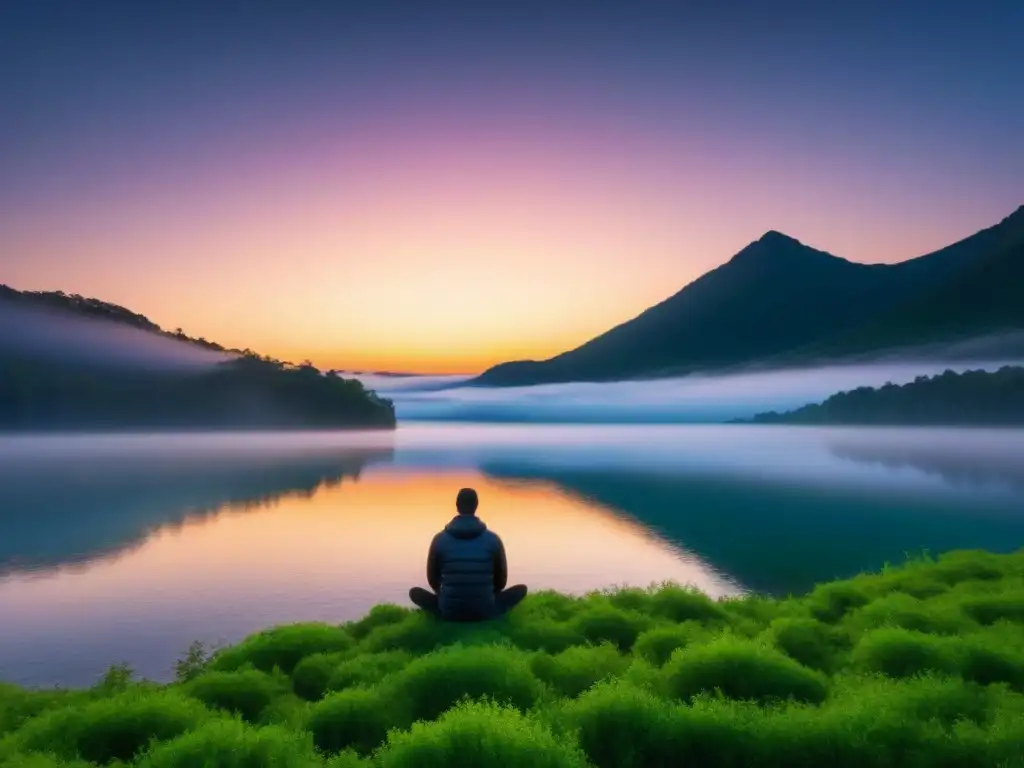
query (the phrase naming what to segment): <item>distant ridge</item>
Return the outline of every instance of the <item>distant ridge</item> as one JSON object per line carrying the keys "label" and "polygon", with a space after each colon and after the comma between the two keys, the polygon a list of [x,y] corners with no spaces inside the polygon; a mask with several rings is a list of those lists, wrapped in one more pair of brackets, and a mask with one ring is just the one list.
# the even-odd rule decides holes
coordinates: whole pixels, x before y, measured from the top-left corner
{"label": "distant ridge", "polygon": [[62,291],[20,291],[0,282],[0,302],[6,301],[18,304],[72,313],[77,316],[116,323],[195,345],[208,350],[239,354],[256,354],[249,350],[227,349],[221,345],[201,337],[190,337],[179,328],[172,332],[165,330],[145,316],[119,305],[93,298],[84,297],[78,294],[68,294]]}
{"label": "distant ridge", "polygon": [[395,429],[396,419],[392,401],[379,397],[357,380],[322,373],[307,361],[295,366],[248,350],[230,350],[204,339],[192,339],[179,330],[170,334],[142,315],[113,304],[60,292],[22,292],[0,285],[0,432],[78,432],[279,429]]}
{"label": "distant ridge", "polygon": [[[776,366],[886,350],[903,345],[927,344],[965,336],[1024,328],[1024,280],[1020,279],[1024,236],[1024,204],[999,223],[930,254],[891,265],[856,263],[810,247],[790,236],[771,229],[728,260],[657,305],[576,348],[546,360],[508,362],[492,367],[468,384],[483,386],[508,386],[577,381],[607,381],[677,375],[698,371],[767,364]],[[957,307],[944,316],[943,304]]]}
{"label": "distant ridge", "polygon": [[951,370],[935,376],[919,376],[914,381],[902,385],[888,384],[879,388],[863,387],[835,394],[820,403],[810,404],[785,413],[769,412],[756,415],[750,422],[768,424],[927,425],[964,426],[1024,426],[1024,368],[1017,366],[1005,366],[997,371],[972,370],[957,374]]}

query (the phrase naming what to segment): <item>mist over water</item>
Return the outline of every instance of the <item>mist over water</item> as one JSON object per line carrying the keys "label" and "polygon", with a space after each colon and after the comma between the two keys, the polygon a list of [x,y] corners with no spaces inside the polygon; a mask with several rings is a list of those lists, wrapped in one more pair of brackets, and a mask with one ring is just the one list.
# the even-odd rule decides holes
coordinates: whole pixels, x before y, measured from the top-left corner
{"label": "mist over water", "polygon": [[707,423],[750,417],[768,410],[784,411],[820,401],[838,392],[862,386],[878,387],[890,382],[903,385],[918,376],[939,374],[948,369],[959,372],[974,369],[995,370],[1005,365],[1021,364],[1023,356],[975,361],[954,358],[948,361],[919,361],[897,360],[855,364],[741,372],[717,375],[696,374],[678,378],[623,382],[547,384],[523,387],[487,387],[465,386],[470,377],[406,377],[358,376],[366,385],[395,402],[398,419],[410,421],[457,421],[547,423]]}
{"label": "mist over water", "polygon": [[0,299],[0,353],[11,352],[59,362],[172,371],[203,368],[230,359],[230,355],[207,349],[113,321],[77,316],[59,309],[16,305]]}

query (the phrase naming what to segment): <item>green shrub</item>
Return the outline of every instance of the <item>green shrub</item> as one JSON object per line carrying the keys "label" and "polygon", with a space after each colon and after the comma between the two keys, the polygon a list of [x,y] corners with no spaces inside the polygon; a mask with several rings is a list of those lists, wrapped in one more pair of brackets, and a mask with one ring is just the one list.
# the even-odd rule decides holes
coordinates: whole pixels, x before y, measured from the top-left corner
{"label": "green shrub", "polygon": [[60,759],[51,755],[39,753],[16,753],[4,754],[0,751],[0,764],[5,768],[93,768],[93,764],[77,760],[68,761]]}
{"label": "green shrub", "polygon": [[860,670],[879,672],[894,678],[910,677],[926,671],[957,675],[981,684],[1006,683],[1017,690],[1024,690],[1024,657],[1018,650],[1003,648],[996,637],[972,636],[966,639],[939,637],[913,631],[892,628],[875,631],[864,636],[853,652],[853,661]]}
{"label": "green shrub", "polygon": [[271,675],[255,670],[243,670],[236,672],[208,672],[197,677],[182,687],[187,694],[201,701],[208,706],[236,713],[248,722],[255,722],[272,701],[287,690],[286,682]]}
{"label": "green shrub", "polygon": [[387,685],[390,700],[406,708],[409,721],[436,718],[464,697],[475,699],[485,697],[500,703],[507,703],[524,710],[532,706],[543,695],[544,685],[533,675],[528,656],[521,651],[506,647],[474,647],[452,646],[415,659],[401,672],[390,678]]}
{"label": "green shrub", "polygon": [[641,689],[659,694],[663,691],[664,679],[661,669],[642,659],[634,659],[624,671],[619,679]]}
{"label": "green shrub", "polygon": [[502,766],[506,768],[586,768],[585,759],[572,742],[559,739],[535,719],[524,716],[514,709],[487,702],[464,702],[447,712],[435,722],[415,723],[409,732],[394,731],[390,734],[387,745],[379,754],[380,768],[479,768],[483,766]]}
{"label": "green shrub", "polygon": [[286,674],[291,674],[296,665],[304,658],[319,653],[329,653],[347,650],[353,645],[353,639],[340,627],[317,623],[301,623],[294,625],[275,627],[253,635],[237,645],[220,651],[214,655],[209,664],[210,669],[221,671],[234,671],[248,665],[265,672],[272,672],[276,667]]}
{"label": "green shrub", "polygon": [[650,693],[623,681],[606,681],[595,686],[567,706],[566,715],[571,725],[578,730],[579,743],[591,763],[599,768],[660,768],[680,765],[678,754],[679,745],[675,730],[677,705],[668,703]]}
{"label": "green shrub", "polygon": [[677,765],[724,766],[764,766],[818,765],[814,762],[802,763],[773,760],[768,745],[773,741],[771,725],[778,722],[779,715],[788,711],[787,707],[765,709],[752,702],[723,699],[703,694],[694,699],[690,706],[676,706],[672,711],[671,725],[676,748]]}
{"label": "green shrub", "polygon": [[972,631],[978,627],[955,605],[945,605],[923,601],[909,595],[898,593],[892,593],[875,600],[852,613],[847,619],[847,625],[861,631],[890,626],[894,626],[922,632],[937,634],[953,634]]}
{"label": "green shrub", "polygon": [[596,644],[604,642],[611,642],[624,652],[630,650],[638,635],[649,626],[650,620],[643,615],[618,609],[606,602],[601,601],[579,612],[570,620],[570,626],[589,643]]}
{"label": "green shrub", "polygon": [[999,707],[1000,692],[949,678],[924,676],[912,679],[863,678],[839,682],[828,702],[819,709],[792,707],[773,713],[758,726],[758,764],[779,765],[828,765],[840,768],[867,766],[974,766],[1012,765],[994,758],[1007,753],[1005,745],[998,747],[986,730],[994,707]]}
{"label": "green shrub", "polygon": [[652,595],[650,591],[636,587],[624,586],[603,590],[599,593],[615,608],[642,613],[650,613]]}
{"label": "green shrub", "polygon": [[[912,678],[900,679],[879,675],[845,675],[835,678],[829,702],[826,706],[835,710],[864,709],[878,710],[895,720],[936,720],[948,728],[960,720],[968,720],[983,724],[988,723],[995,712],[1006,705],[1012,695],[997,688],[990,688],[960,678],[926,672]],[[1023,705],[1024,698],[1016,697]]]}
{"label": "green shrub", "polygon": [[705,642],[712,636],[709,630],[695,621],[687,621],[679,624],[660,626],[646,630],[638,636],[633,646],[633,651],[635,655],[655,665],[663,666],[677,649],[686,647],[697,642]]}
{"label": "green shrub", "polygon": [[210,660],[210,652],[207,646],[200,641],[193,641],[185,652],[175,663],[175,677],[178,682],[188,682],[205,670]]}
{"label": "green shrub", "polygon": [[293,693],[288,692],[273,700],[263,711],[256,724],[261,725],[277,725],[293,729],[305,729],[312,706],[310,702],[300,698]]}
{"label": "green shrub", "polygon": [[956,584],[968,581],[995,581],[1000,579],[1005,575],[1004,560],[998,556],[991,553],[975,550],[965,550],[945,553],[939,557],[937,562],[930,564],[929,569],[933,578],[948,584]]}
{"label": "green shrub", "polygon": [[787,655],[801,664],[816,670],[827,671],[835,669],[839,664],[838,657],[844,644],[844,636],[833,627],[809,618],[783,618],[773,621],[769,627],[768,635],[774,644]]}
{"label": "green shrub", "polygon": [[127,663],[118,663],[110,666],[91,690],[95,694],[101,696],[109,696],[127,691],[133,684],[134,671]]}
{"label": "green shrub", "polygon": [[358,657],[341,662],[333,671],[327,685],[327,690],[332,691],[342,690],[349,687],[375,685],[388,676],[406,667],[414,658],[412,654],[404,651],[392,651],[388,652],[362,654]]}
{"label": "green shrub", "polygon": [[694,588],[683,587],[676,585],[665,585],[653,594],[651,601],[651,612],[656,616],[662,617],[674,622],[694,621],[706,623],[724,622],[727,618],[727,613],[720,604]]}
{"label": "green shrub", "polygon": [[565,622],[572,618],[585,604],[585,600],[569,595],[550,590],[544,590],[536,592],[532,592],[508,617],[519,617],[531,620],[542,617],[554,620],[558,622]]}
{"label": "green shrub", "polygon": [[197,768],[202,765],[220,768],[315,768],[322,765],[308,733],[287,730],[276,726],[257,728],[232,720],[215,720],[205,724],[194,731],[157,746],[139,762],[140,768]]}
{"label": "green shrub", "polygon": [[532,670],[537,677],[562,695],[572,697],[577,696],[600,680],[621,674],[629,664],[629,659],[620,654],[616,648],[610,644],[603,644],[599,646],[576,646],[556,655],[536,654],[531,661]]}
{"label": "green shrub", "polygon": [[316,747],[326,752],[337,752],[351,748],[363,753],[369,753],[384,741],[389,728],[396,724],[394,717],[389,712],[389,703],[378,690],[354,688],[330,694],[313,706],[308,722]]}
{"label": "green shrub", "polygon": [[[926,716],[915,717],[905,701],[891,695],[893,687],[904,688],[908,682],[884,681],[880,687],[850,688],[848,697],[832,698],[819,707],[795,702],[766,708],[753,702],[719,698],[703,694],[695,698],[691,706],[676,706],[662,715],[669,723],[658,730],[669,735],[669,757],[663,765],[738,766],[834,766],[838,768],[860,768],[868,766],[992,765],[987,752],[975,743],[966,749],[950,731],[961,723],[947,725]],[[957,705],[957,696],[948,696],[946,701],[932,702],[934,711]],[[920,684],[916,704],[927,703],[928,695]]]}
{"label": "green shrub", "polygon": [[326,768],[373,768],[374,764],[372,760],[362,756],[352,750],[345,750],[328,758],[326,762]]}
{"label": "green shrub", "polygon": [[1003,648],[983,638],[973,638],[958,649],[960,671],[964,678],[985,685],[993,683],[1006,683],[1017,691],[1024,691],[1024,657],[1018,652]]}
{"label": "green shrub", "polygon": [[209,713],[200,702],[170,691],[146,692],[129,691],[109,698],[96,700],[79,706],[51,710],[26,723],[18,732],[18,742],[24,751],[47,751],[69,759],[79,757],[91,762],[104,763],[119,759],[130,760],[149,745],[152,740],[160,741],[174,738],[195,727],[210,717]]}
{"label": "green shrub", "polygon": [[728,698],[748,700],[767,701],[792,699],[815,703],[823,701],[828,693],[824,677],[765,644],[729,636],[723,636],[705,645],[693,646],[676,651],[664,669],[667,690],[679,699],[690,700],[701,692],[719,692]]}
{"label": "green shrub", "polygon": [[29,691],[10,684],[0,683],[0,737],[19,728],[24,722],[48,710],[82,702],[88,699],[88,693],[56,690]]}
{"label": "green shrub", "polygon": [[414,611],[394,604],[386,604],[374,605],[365,617],[357,621],[346,624],[345,628],[351,636],[357,640],[362,640],[378,628],[400,623],[408,619]]}
{"label": "green shrub", "polygon": [[808,606],[814,618],[826,623],[836,623],[852,610],[867,604],[870,598],[860,587],[848,582],[836,582],[818,586],[812,592],[808,599]]}
{"label": "green shrub", "polygon": [[1024,623],[1024,591],[982,596],[966,600],[963,604],[963,611],[982,624],[989,625],[1001,620],[1006,620],[1018,623]]}
{"label": "green shrub", "polygon": [[454,637],[460,628],[443,622],[427,613],[420,611],[407,615],[402,621],[389,623],[374,628],[361,643],[362,650],[378,653],[388,651],[404,651],[417,654],[427,653],[442,645],[452,642]]}
{"label": "green shrub", "polygon": [[505,634],[514,645],[526,650],[535,650],[550,653],[558,653],[574,646],[587,644],[587,640],[577,629],[562,621],[545,616],[531,617],[520,615],[516,616],[513,610],[514,618],[510,617],[504,627]]}
{"label": "green shrub", "polygon": [[794,607],[791,603],[781,603],[764,595],[754,594],[748,594],[741,597],[730,597],[719,600],[717,604],[723,611],[729,623],[742,622],[748,622],[763,629],[774,619],[784,617],[790,613]]}
{"label": "green shrub", "polygon": [[306,657],[296,665],[292,673],[292,684],[294,692],[302,698],[308,701],[316,701],[322,698],[329,689],[329,684],[336,671],[351,656],[347,651],[338,653],[319,653]]}
{"label": "green shrub", "polygon": [[1001,619],[985,627],[979,635],[998,643],[1007,649],[1011,649],[1018,653],[1024,654],[1024,623],[1016,623],[1005,619]]}
{"label": "green shrub", "polygon": [[899,593],[903,593],[922,600],[930,599],[949,591],[950,585],[946,582],[940,580],[930,571],[923,571],[919,568],[905,567],[895,572],[889,576],[886,583],[889,591]]}
{"label": "green shrub", "polygon": [[794,766],[828,766],[832,768],[864,768],[868,766],[886,766],[929,765],[916,760],[922,749],[922,738],[917,725],[936,733],[940,727],[914,722],[905,726],[896,722],[897,728],[885,728],[895,722],[890,717],[872,718],[860,710],[842,710],[795,704],[765,708],[750,702],[727,700],[701,696],[689,707],[681,707],[678,731],[681,743],[680,764],[710,766],[768,766],[775,768]]}
{"label": "green shrub", "polygon": [[870,672],[878,672],[894,678],[910,677],[925,672],[957,673],[959,665],[957,655],[944,638],[915,631],[895,627],[876,630],[863,636],[852,652],[852,661],[857,668]]}
{"label": "green shrub", "polygon": [[975,753],[987,758],[989,766],[1019,766],[1023,763],[1021,746],[1024,742],[1024,711],[1007,709],[996,712],[984,734],[984,738]]}
{"label": "green shrub", "polygon": [[464,623],[454,623],[448,624],[449,632],[445,640],[445,645],[456,644],[466,647],[478,646],[509,645],[509,640],[502,630],[498,622],[492,621]]}

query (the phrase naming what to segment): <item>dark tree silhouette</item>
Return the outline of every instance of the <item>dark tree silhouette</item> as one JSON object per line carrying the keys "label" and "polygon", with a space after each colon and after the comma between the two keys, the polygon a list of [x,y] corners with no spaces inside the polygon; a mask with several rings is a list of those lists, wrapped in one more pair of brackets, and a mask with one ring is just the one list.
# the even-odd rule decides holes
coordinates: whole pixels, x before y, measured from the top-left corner
{"label": "dark tree silhouette", "polygon": [[1006,366],[995,372],[975,370],[958,374],[950,370],[935,376],[919,376],[914,381],[901,386],[889,383],[879,388],[862,387],[836,394],[819,404],[812,404],[781,414],[773,411],[755,416],[754,423],[818,424],[1007,426],[1024,424],[1024,367]]}
{"label": "dark tree silhouette", "polygon": [[0,301],[47,307],[78,315],[110,321],[228,354],[227,361],[202,368],[172,372],[109,366],[42,357],[28,350],[0,352],[0,430],[72,430],[288,428],[319,429],[354,428],[395,428],[396,420],[393,403],[364,388],[360,381],[322,374],[308,360],[298,367],[248,350],[230,350],[202,338],[189,338],[179,329],[168,333],[144,316],[113,304],[60,292],[20,292],[0,284]]}
{"label": "dark tree silhouette", "polygon": [[396,421],[393,403],[367,389],[357,380],[324,375],[314,368],[287,366],[278,361],[247,355],[197,371],[170,372],[62,364],[43,359],[8,356],[0,357],[0,430],[60,430],[294,428],[309,429],[348,428],[394,428]]}

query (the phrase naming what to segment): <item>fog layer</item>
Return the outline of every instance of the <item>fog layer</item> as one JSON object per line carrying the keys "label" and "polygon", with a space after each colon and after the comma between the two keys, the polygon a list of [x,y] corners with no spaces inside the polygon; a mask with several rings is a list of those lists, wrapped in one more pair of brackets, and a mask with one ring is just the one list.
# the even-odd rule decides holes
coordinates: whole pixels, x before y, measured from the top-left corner
{"label": "fog layer", "polygon": [[0,299],[0,353],[10,353],[71,363],[82,363],[161,370],[208,366],[229,359],[228,355],[112,321],[82,317],[57,309],[21,306]]}
{"label": "fog layer", "polygon": [[983,361],[892,361],[713,375],[692,375],[680,378],[608,383],[576,383],[494,388],[464,386],[469,377],[359,377],[367,386],[394,400],[398,419],[407,421],[426,420],[543,423],[689,423],[712,422],[749,417],[768,410],[784,411],[823,400],[834,393],[862,386],[881,386],[888,382],[899,384],[910,382],[917,376],[938,374],[949,368],[957,372],[972,369],[995,370],[1006,364],[1019,364],[1024,357]]}

